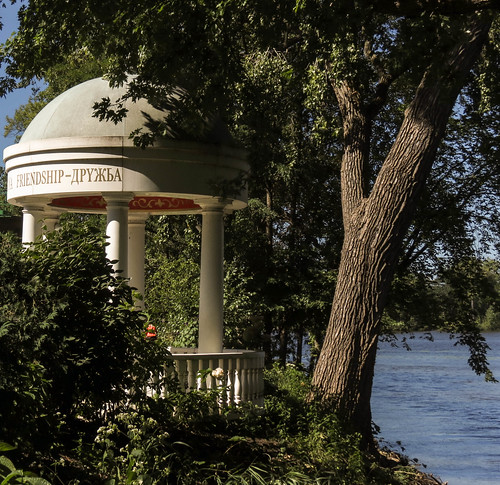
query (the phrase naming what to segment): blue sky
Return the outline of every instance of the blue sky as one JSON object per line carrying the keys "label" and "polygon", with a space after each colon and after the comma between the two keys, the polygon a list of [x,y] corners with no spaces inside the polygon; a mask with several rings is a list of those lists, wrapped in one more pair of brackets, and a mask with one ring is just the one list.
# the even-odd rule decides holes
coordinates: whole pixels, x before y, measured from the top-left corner
{"label": "blue sky", "polygon": [[[0,154],[2,154],[5,147],[15,143],[13,137],[6,138],[3,135],[6,122],[6,116],[12,116],[17,108],[22,104],[26,103],[31,93],[31,89],[16,90],[3,98],[0,97]],[[6,2],[6,8],[0,8],[0,16],[3,27],[0,33],[0,43],[3,43],[17,28],[17,12],[19,4],[10,5],[10,2]],[[3,75],[3,69],[0,68],[0,75]],[[3,155],[2,158],[1,156],[3,166]]]}

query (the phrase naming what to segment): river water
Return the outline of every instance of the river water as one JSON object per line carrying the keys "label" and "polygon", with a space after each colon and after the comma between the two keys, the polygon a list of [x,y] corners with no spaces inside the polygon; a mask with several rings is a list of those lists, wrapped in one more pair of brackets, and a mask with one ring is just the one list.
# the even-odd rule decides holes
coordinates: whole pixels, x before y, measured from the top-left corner
{"label": "river water", "polygon": [[[433,474],[451,485],[500,485],[500,383],[486,383],[483,377],[476,376],[467,364],[468,349],[454,344],[448,335],[433,332],[434,342],[421,338],[423,334],[415,334],[416,338],[409,341],[412,351],[391,347],[390,343],[379,343],[372,399],[373,420],[380,428],[379,438],[396,450],[402,451],[397,442],[404,448],[403,453],[410,458],[417,458],[423,470]],[[500,381],[500,333],[490,333],[484,335],[491,349],[488,354],[490,366],[496,378]]]}

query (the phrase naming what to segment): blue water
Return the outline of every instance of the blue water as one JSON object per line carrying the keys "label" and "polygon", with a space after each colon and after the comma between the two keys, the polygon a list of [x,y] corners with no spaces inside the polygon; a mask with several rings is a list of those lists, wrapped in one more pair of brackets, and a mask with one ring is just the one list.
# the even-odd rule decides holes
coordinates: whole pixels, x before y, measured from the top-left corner
{"label": "blue water", "polygon": [[[500,485],[500,383],[486,383],[483,377],[476,376],[467,364],[468,349],[454,344],[447,334],[432,333],[434,342],[420,338],[422,334],[416,334],[416,338],[410,341],[411,351],[392,347],[387,343],[379,343],[372,399],[373,420],[380,428],[379,438],[396,450],[402,451],[396,443],[400,441],[405,453],[409,458],[417,458],[423,470],[439,477],[451,485]],[[488,354],[490,366],[496,378],[500,381],[500,333],[484,334],[491,349]]]}

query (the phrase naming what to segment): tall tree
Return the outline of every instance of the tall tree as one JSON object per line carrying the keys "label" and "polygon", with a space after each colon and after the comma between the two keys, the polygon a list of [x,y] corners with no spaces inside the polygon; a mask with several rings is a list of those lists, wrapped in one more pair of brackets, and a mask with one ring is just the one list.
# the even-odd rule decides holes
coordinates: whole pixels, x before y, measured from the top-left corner
{"label": "tall tree", "polygon": [[[237,119],[242,108],[237,97],[238,88],[248,80],[243,62],[256,52],[275,51],[285,53],[291,64],[290,73],[304,79],[304,90],[312,87],[308,74],[313,68],[320,72],[322,83],[334,94],[342,121],[342,130],[331,129],[330,138],[342,137],[343,154],[340,172],[344,233],[344,241],[330,321],[313,380],[317,393],[336,408],[363,436],[367,446],[371,441],[370,398],[380,321],[400,251],[460,91],[468,84],[472,67],[479,69],[472,79],[492,104],[487,111],[498,105],[493,66],[498,59],[498,40],[491,36],[498,32],[498,2],[491,0],[458,0],[326,2],[311,0],[277,0],[273,2],[146,0],[130,3],[88,0],[78,4],[31,0],[23,11],[20,32],[5,48],[2,55],[8,76],[0,83],[0,89],[10,89],[14,79],[43,75],[45,69],[76,49],[85,49],[108,58],[111,81],[120,83],[127,72],[138,74],[129,92],[130,97],[145,96],[161,107],[161,99],[173,85],[185,87],[185,105],[201,110],[217,111],[227,119]],[[489,62],[478,62],[486,44],[490,45]],[[390,106],[403,115],[385,117]],[[191,121],[185,112],[181,117],[171,112],[175,120]],[[382,142],[373,135],[383,132]]]}
{"label": "tall tree", "polygon": [[[349,422],[354,423],[365,437],[370,437],[371,419],[370,400],[380,321],[403,240],[430,170],[456,100],[470,70],[479,57],[491,24],[491,19],[485,15],[459,20],[453,35],[447,35],[448,48],[430,58],[414,96],[406,109],[403,121],[373,185],[369,192],[363,176],[369,163],[371,126],[389,87],[400,74],[381,68],[374,99],[367,103],[358,84],[349,79],[334,79],[333,86],[342,112],[345,146],[341,172],[342,180],[342,197],[345,237],[330,321],[322,351],[315,370],[313,383],[325,399],[335,399],[335,404]],[[365,45],[365,55],[378,57],[371,45]]]}

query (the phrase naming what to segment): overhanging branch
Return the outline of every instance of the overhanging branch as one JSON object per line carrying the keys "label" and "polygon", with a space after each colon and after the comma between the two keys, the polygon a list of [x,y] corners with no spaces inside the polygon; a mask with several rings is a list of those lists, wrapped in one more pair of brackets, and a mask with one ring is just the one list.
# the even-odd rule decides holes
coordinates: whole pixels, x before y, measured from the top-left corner
{"label": "overhanging branch", "polygon": [[500,6],[498,0],[397,0],[376,0],[372,2],[373,10],[379,13],[383,13],[393,15],[411,17],[418,16],[424,13],[432,13],[453,16],[472,13],[490,9],[496,10],[500,10]]}

